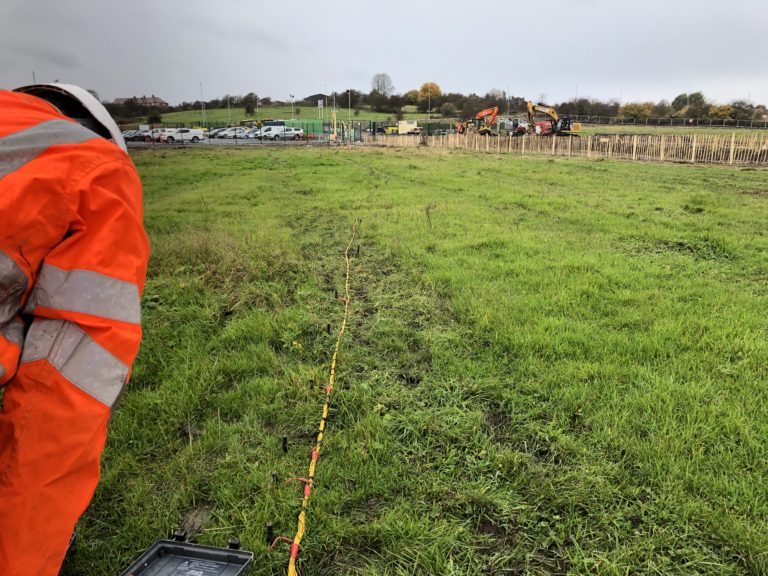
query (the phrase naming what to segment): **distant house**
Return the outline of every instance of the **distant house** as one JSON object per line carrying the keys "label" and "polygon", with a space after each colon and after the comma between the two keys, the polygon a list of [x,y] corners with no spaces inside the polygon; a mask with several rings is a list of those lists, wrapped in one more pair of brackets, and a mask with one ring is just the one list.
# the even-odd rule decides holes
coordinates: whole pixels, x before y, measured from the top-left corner
{"label": "distant house", "polygon": [[324,100],[329,97],[328,96],[324,94],[315,94],[305,97],[303,102],[310,103],[313,105],[317,105],[318,100]]}
{"label": "distant house", "polygon": [[153,95],[149,97],[145,96],[128,98],[116,98],[112,103],[116,105],[124,105],[130,102],[142,106],[164,108],[170,105],[164,100],[154,95]]}

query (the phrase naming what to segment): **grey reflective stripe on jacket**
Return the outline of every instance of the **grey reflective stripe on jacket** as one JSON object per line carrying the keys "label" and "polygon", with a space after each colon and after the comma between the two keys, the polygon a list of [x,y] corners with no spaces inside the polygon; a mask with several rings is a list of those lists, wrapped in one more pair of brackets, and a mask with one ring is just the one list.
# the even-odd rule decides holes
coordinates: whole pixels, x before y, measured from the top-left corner
{"label": "grey reflective stripe on jacket", "polygon": [[129,367],[97,343],[73,323],[61,320],[42,320],[33,323],[27,334],[24,348],[21,359],[22,364],[44,359],[48,361],[71,383],[110,408],[119,396],[128,377]]}
{"label": "grey reflective stripe on jacket", "polygon": [[79,124],[63,120],[50,120],[0,138],[0,179],[15,171],[47,150],[50,146],[65,144],[76,144],[99,137],[95,133]]}
{"label": "grey reflective stripe on jacket", "polygon": [[17,345],[21,348],[23,347],[24,337],[24,327],[22,323],[12,319],[10,322],[3,326],[0,332],[7,340]]}
{"label": "grey reflective stripe on jacket", "polygon": [[[19,348],[23,348],[24,340],[24,325],[16,320],[12,320],[0,328],[0,336],[3,336],[6,340],[19,346]],[[6,367],[0,364],[0,378],[2,378],[6,375],[7,371]],[[13,368],[15,371],[15,365]]]}
{"label": "grey reflective stripe on jacket", "polygon": [[140,324],[140,295],[136,284],[115,279],[100,273],[80,269],[66,270],[44,263],[41,268],[25,309],[26,313],[31,314],[36,306],[60,310],[77,312],[128,323]]}
{"label": "grey reflective stripe on jacket", "polygon": [[22,298],[27,288],[28,283],[26,275],[16,262],[9,256],[0,249],[0,326],[11,320],[18,312]]}

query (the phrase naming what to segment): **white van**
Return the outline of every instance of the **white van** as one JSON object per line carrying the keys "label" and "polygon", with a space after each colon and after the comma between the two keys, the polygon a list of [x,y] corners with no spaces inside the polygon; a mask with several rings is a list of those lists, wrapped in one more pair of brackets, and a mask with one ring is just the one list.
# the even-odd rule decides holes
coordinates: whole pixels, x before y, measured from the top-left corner
{"label": "white van", "polygon": [[267,140],[279,140],[285,131],[285,125],[268,125],[265,121],[265,125],[261,129],[259,138]]}

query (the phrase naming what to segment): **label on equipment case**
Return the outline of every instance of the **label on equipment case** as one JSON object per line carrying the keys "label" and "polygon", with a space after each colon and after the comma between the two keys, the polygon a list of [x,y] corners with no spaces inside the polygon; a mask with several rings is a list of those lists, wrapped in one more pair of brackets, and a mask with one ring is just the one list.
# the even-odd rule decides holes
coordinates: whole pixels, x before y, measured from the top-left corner
{"label": "label on equipment case", "polygon": [[186,560],[176,567],[174,571],[168,576],[219,576],[226,567],[219,563],[196,559],[194,560]]}

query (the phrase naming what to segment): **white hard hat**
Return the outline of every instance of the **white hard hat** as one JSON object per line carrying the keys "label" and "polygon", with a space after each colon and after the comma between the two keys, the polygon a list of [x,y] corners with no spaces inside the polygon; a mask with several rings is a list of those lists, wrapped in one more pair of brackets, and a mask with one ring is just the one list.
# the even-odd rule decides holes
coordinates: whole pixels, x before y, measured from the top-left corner
{"label": "white hard hat", "polygon": [[15,89],[14,91],[35,96],[47,101],[56,107],[62,114],[76,120],[83,125],[105,138],[112,141],[123,150],[127,150],[122,134],[119,128],[103,105],[88,91],[78,86],[60,83],[51,83],[49,84],[37,84],[25,86]]}

